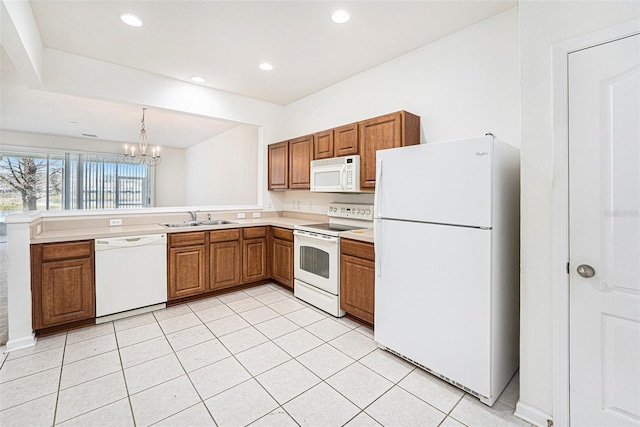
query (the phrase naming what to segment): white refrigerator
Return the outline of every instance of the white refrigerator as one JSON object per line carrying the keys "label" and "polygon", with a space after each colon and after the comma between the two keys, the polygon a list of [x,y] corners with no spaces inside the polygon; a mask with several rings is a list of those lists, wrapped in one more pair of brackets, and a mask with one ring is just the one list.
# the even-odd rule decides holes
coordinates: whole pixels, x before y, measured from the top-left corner
{"label": "white refrigerator", "polygon": [[519,150],[489,135],[476,138],[435,143],[378,151],[374,225],[376,258],[375,299],[375,339],[379,346],[400,356],[477,397],[485,404],[493,405],[517,369],[519,361]]}

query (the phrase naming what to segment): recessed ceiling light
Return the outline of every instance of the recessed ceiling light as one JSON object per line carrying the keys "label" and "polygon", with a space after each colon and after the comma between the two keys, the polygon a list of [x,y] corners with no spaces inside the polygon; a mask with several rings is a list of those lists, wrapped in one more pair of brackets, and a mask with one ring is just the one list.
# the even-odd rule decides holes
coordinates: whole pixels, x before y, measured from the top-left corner
{"label": "recessed ceiling light", "polygon": [[143,25],[142,21],[136,16],[132,14],[128,13],[123,13],[119,15],[121,21],[128,25],[135,27],[139,27]]}
{"label": "recessed ceiling light", "polygon": [[259,66],[260,69],[265,71],[269,71],[273,69],[273,65],[269,63],[261,63]]}
{"label": "recessed ceiling light", "polygon": [[199,76],[191,76],[190,80],[197,83],[204,83],[206,81],[203,77]]}
{"label": "recessed ceiling light", "polygon": [[76,121],[69,121],[69,124],[78,124],[78,122]]}
{"label": "recessed ceiling light", "polygon": [[331,18],[333,22],[341,24],[346,22],[349,21],[350,17],[349,13],[347,11],[343,10],[337,10],[332,14]]}

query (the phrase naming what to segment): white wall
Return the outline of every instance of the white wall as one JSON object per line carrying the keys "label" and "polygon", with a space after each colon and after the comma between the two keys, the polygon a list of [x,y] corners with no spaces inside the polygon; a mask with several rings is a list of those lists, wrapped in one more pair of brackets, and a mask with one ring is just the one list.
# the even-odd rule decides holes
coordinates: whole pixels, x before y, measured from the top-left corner
{"label": "white wall", "polygon": [[491,130],[497,137],[516,146],[520,146],[520,95],[519,72],[518,13],[515,8],[334,85],[315,94],[288,105],[285,110],[285,137],[289,138],[403,109],[421,116],[422,141],[427,142],[481,135]]}
{"label": "white wall", "polygon": [[522,125],[521,154],[522,158],[521,239],[521,339],[520,398],[521,402],[549,414],[553,414],[552,395],[552,269],[552,187],[553,183],[552,142],[553,123],[552,56],[552,46],[556,43],[640,17],[640,1],[619,2],[613,1],[539,1],[521,0],[519,6],[522,80]]}
{"label": "white wall", "polygon": [[162,147],[161,157],[162,156],[161,164],[156,166],[155,177],[155,206],[160,207],[185,206],[184,190],[185,174],[185,149],[166,147]]}
{"label": "white wall", "polygon": [[186,149],[185,154],[185,162],[184,200],[186,205],[200,206],[241,205],[258,205],[258,171],[263,169],[258,167],[258,151],[263,148],[258,143],[258,127],[241,125],[215,137]]}
{"label": "white wall", "polygon": [[[291,138],[399,110],[405,110],[421,116],[421,143],[480,135],[490,131],[503,140],[520,147],[520,102],[518,20],[518,12],[516,8],[425,46],[288,105],[285,111],[285,138]],[[293,201],[302,201],[300,212],[325,213],[328,202],[345,198],[302,191],[290,191],[283,193],[274,193],[281,198],[283,210],[293,211]],[[372,204],[372,195],[364,195],[352,200]],[[312,209],[308,210],[308,201],[312,201]]]}
{"label": "white wall", "polygon": [[[123,143],[95,139],[67,137],[51,135],[0,130],[0,139],[2,143],[0,150],[7,149],[23,149],[28,152],[33,150],[47,152],[58,151],[81,152],[93,152],[109,154],[123,154]],[[162,163],[156,168],[155,175],[156,196],[155,205],[161,207],[184,205],[183,191],[184,185],[184,149],[162,147]]]}

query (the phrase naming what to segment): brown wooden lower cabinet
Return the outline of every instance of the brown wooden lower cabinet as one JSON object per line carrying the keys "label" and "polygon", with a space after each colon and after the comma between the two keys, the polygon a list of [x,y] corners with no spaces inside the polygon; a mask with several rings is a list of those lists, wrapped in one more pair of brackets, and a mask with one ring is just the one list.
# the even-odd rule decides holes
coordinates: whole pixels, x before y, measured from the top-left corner
{"label": "brown wooden lower cabinet", "polygon": [[176,299],[199,294],[207,291],[207,278],[208,260],[206,254],[206,236],[205,232],[190,232],[188,233],[177,233],[169,234],[168,239],[168,300]]}
{"label": "brown wooden lower cabinet", "polygon": [[293,289],[294,255],[293,232],[282,228],[273,227],[272,232],[273,239],[272,244],[271,260],[272,264],[271,276],[280,283],[292,289]]}
{"label": "brown wooden lower cabinet", "polygon": [[67,323],[95,318],[94,252],[93,240],[71,242],[31,245],[32,293],[32,311],[33,329],[38,330]]}
{"label": "brown wooden lower cabinet", "polygon": [[248,283],[268,278],[267,257],[267,227],[251,227],[243,229],[243,270],[242,279],[243,283]]}
{"label": "brown wooden lower cabinet", "polygon": [[341,239],[340,274],[340,300],[341,308],[350,314],[370,324],[374,324],[375,263],[374,248],[374,244],[346,239]]}
{"label": "brown wooden lower cabinet", "polygon": [[209,261],[209,288],[213,290],[225,288],[241,284],[242,280],[242,250],[240,236],[240,229],[231,229],[227,230],[211,231],[209,234],[210,238]]}

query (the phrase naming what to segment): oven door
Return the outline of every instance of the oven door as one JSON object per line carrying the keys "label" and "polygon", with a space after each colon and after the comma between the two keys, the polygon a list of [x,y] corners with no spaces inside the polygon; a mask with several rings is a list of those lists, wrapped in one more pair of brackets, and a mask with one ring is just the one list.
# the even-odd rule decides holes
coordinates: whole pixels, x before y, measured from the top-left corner
{"label": "oven door", "polygon": [[326,291],[334,295],[338,295],[339,285],[338,262],[339,256],[339,238],[298,230],[294,230],[294,278]]}

